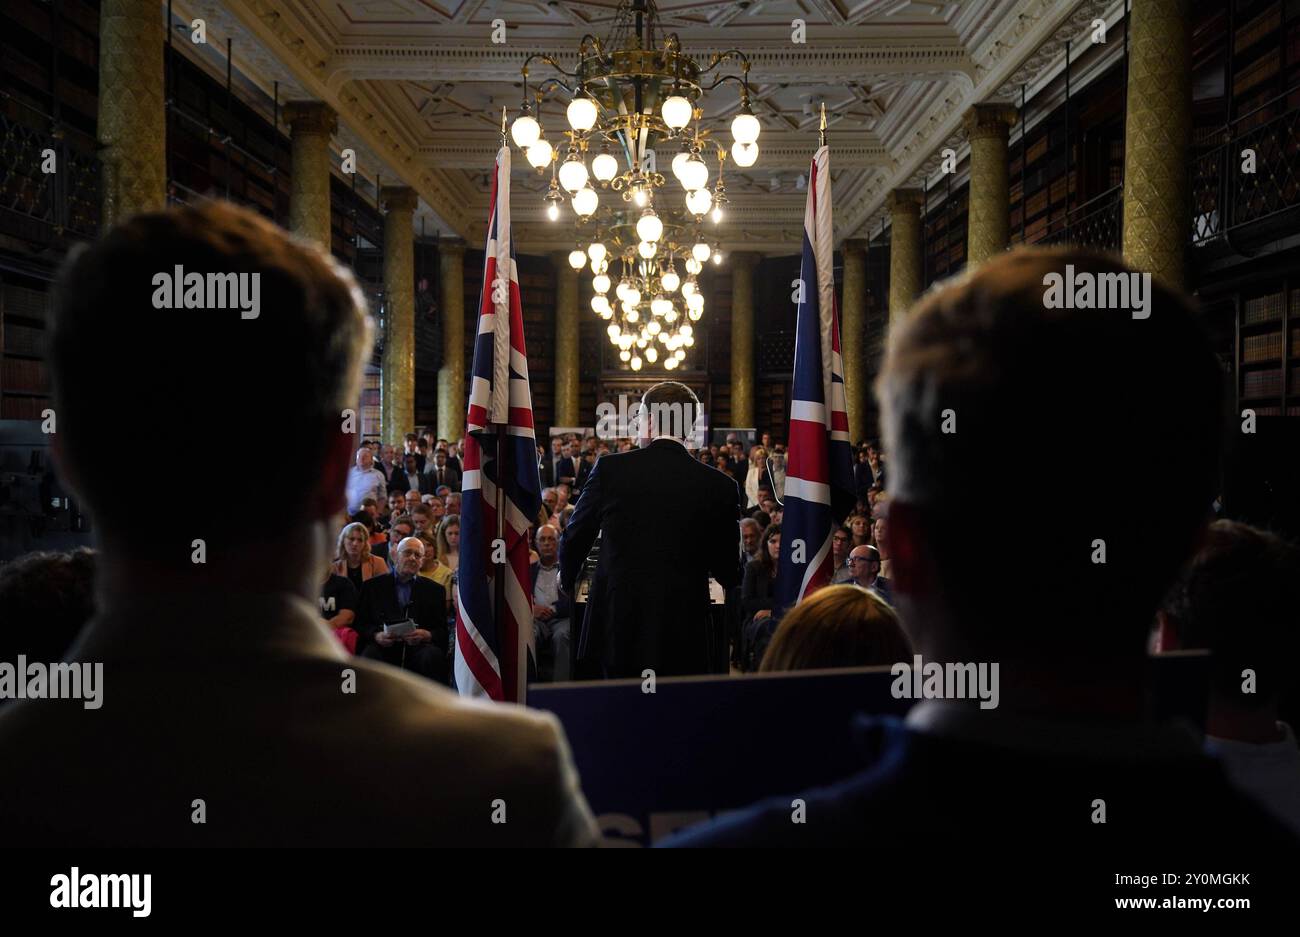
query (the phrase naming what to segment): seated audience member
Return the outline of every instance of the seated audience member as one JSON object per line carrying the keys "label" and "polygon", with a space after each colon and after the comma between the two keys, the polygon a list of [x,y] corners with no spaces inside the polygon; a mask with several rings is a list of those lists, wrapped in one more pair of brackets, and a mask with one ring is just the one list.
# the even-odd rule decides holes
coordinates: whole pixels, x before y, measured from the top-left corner
{"label": "seated audience member", "polygon": [[871,528],[869,518],[860,514],[856,514],[848,519],[847,524],[851,534],[851,543],[853,547],[871,544]]}
{"label": "seated audience member", "polygon": [[785,487],[787,474],[786,465],[786,452],[783,444],[777,443],[772,450],[770,461],[770,475],[773,486],[773,494],[776,499],[784,500]]}
{"label": "seated audience member", "polygon": [[449,492],[445,498],[445,508],[447,516],[455,516],[459,517],[461,510],[462,498],[460,492]]}
{"label": "seated audience member", "polygon": [[575,504],[569,504],[557,514],[557,523],[558,529],[562,532],[566,529],[573,514],[576,508]]}
{"label": "seated audience member", "polygon": [[[1203,533],[1218,482],[1222,380],[1217,360],[1189,302],[1151,277],[1140,307],[1044,301],[1060,282],[1127,282],[1139,276],[1113,257],[1062,248],[1003,253],[929,293],[892,329],[877,388],[891,475],[889,526],[894,604],[922,661],[986,669],[981,690],[954,678],[944,681],[945,698],[917,701],[904,721],[882,716],[860,725],[861,744],[875,756],[867,769],[834,785],[780,797],[703,826],[675,841],[684,844],[843,845],[890,844],[892,862],[931,858],[934,842],[1013,842],[1018,856],[1066,856],[1089,867],[1137,861],[1210,862],[1228,855],[1296,855],[1297,839],[1235,787],[1186,727],[1146,717],[1147,634],[1156,609]],[[1078,495],[1095,483],[1094,441],[1102,437],[1124,471],[1105,499],[1078,510]],[[985,523],[989,453],[998,453],[998,523]],[[1015,588],[989,587],[988,560],[1015,557]],[[961,412],[962,431],[945,434],[941,412]],[[804,800],[806,823],[791,823],[791,796]],[[1099,537],[1106,545],[1106,563],[1094,562]]]}
{"label": "seated audience member", "polygon": [[556,496],[557,494],[556,511],[561,511],[571,503],[571,489],[569,485],[565,483],[560,483],[555,486]]}
{"label": "seated audience member", "polygon": [[454,572],[442,562],[438,554],[436,535],[424,533],[416,536],[425,547],[424,556],[419,571],[420,575],[438,584],[444,591],[447,600],[448,614],[451,610],[454,581]]}
{"label": "seated audience member", "polygon": [[403,513],[409,517],[416,506],[423,504],[422,494],[418,489],[413,489],[405,492],[402,499]]}
{"label": "seated audience member", "polygon": [[893,609],[873,592],[849,586],[832,585],[822,588],[791,609],[783,618],[772,637],[759,668],[763,672],[866,666],[889,666],[901,661],[911,663],[913,653],[911,645]]}
{"label": "seated audience member", "polygon": [[756,446],[751,449],[745,474],[743,487],[746,503],[744,507],[747,511],[762,504],[762,493],[765,489],[769,494],[773,490],[773,486],[770,473],[767,467],[767,450],[760,446]]}
{"label": "seated audience member", "polygon": [[319,599],[321,617],[328,625],[345,649],[350,653],[356,653],[358,635],[355,628],[358,591],[349,579],[335,573],[331,567],[327,567],[325,580],[322,584]]}
{"label": "seated audience member", "polygon": [[353,522],[345,526],[338,537],[333,568],[335,574],[348,578],[359,591],[366,580],[376,576],[384,575],[387,571],[387,563],[371,553],[367,528],[361,522]]}
{"label": "seated audience member", "polygon": [[760,558],[761,540],[763,529],[754,519],[746,517],[739,520],[742,548],[740,560],[742,565],[742,570],[751,562]]}
{"label": "seated audience member", "polygon": [[862,588],[872,591],[887,603],[891,603],[891,598],[888,580],[880,574],[881,565],[880,554],[876,547],[869,544],[853,548],[848,559],[849,568],[852,574],[852,582]]}
{"label": "seated audience member", "polygon": [[849,564],[850,551],[854,548],[850,547],[851,533],[847,527],[839,526],[832,533],[832,573],[831,584],[839,584],[852,582],[854,578],[853,571]]}
{"label": "seated audience member", "polygon": [[758,558],[747,563],[741,589],[741,604],[742,664],[746,670],[756,670],[772,633],[775,583],[777,575],[781,536],[781,525],[773,523],[764,530]]}
{"label": "seated audience member", "polygon": [[433,511],[429,505],[421,503],[414,506],[408,511],[417,535],[427,533],[432,537],[436,531],[436,524]]}
{"label": "seated audience member", "polygon": [[[60,421],[53,442],[60,477],[90,516],[96,537],[96,614],[70,652],[70,660],[102,664],[105,705],[90,712],[78,701],[23,700],[0,708],[0,827],[6,847],[68,848],[312,846],[545,846],[593,843],[598,833],[580,790],[560,725],[551,715],[518,707],[472,705],[426,680],[348,655],[320,621],[319,590],[337,515],[343,511],[354,437],[340,431],[340,411],[356,405],[373,338],[364,299],[352,274],[324,252],[250,211],[216,200],[183,209],[127,215],[71,252],[56,284],[47,332],[53,399]],[[203,510],[172,524],[143,524],[133,492],[140,482],[138,461],[104,457],[121,446],[122,418],[147,400],[151,440],[204,496]],[[238,308],[158,308],[158,273],[177,269],[188,277],[247,276],[258,302],[249,316]],[[294,458],[258,461],[250,472],[242,446],[213,446],[209,433],[193,431],[266,413],[272,376],[278,445]],[[246,507],[290,487],[296,494],[273,524],[248,524]],[[491,822],[491,799],[509,803],[509,824]],[[206,803],[207,823],[192,823],[195,797]],[[428,792],[427,809],[412,809],[411,791]],[[340,692],[347,671],[355,673],[357,693]],[[204,563],[195,562],[195,540],[203,540]]]}
{"label": "seated audience member", "polygon": [[447,515],[438,526],[436,537],[437,558],[439,562],[454,574],[458,571],[459,559],[460,522],[459,516]]}
{"label": "seated audience member", "polygon": [[425,456],[422,449],[418,446],[419,438],[416,433],[406,433],[404,439],[404,449],[400,459],[404,462],[405,456],[411,456],[415,458],[417,463],[417,471],[423,471],[425,463]]}
{"label": "seated audience member", "polygon": [[560,588],[559,545],[559,530],[550,524],[538,528],[535,541],[538,558],[531,566],[534,644],[536,649],[539,680],[561,682],[570,679],[570,627],[572,603]]}
{"label": "seated audience member", "polygon": [[96,553],[88,548],[79,548],[66,552],[32,552],[0,566],[0,661],[16,665],[18,655],[47,664],[62,660],[78,635],[94,613]]}
{"label": "seated audience member", "polygon": [[[446,592],[433,580],[418,575],[427,553],[420,538],[413,537],[402,541],[398,546],[396,572],[371,579],[361,589],[358,605],[357,628],[361,655],[412,671],[441,683],[448,683],[449,647]],[[388,627],[408,622],[414,624],[414,629],[400,636],[389,635]]]}
{"label": "seated audience member", "polygon": [[405,515],[398,515],[393,520],[388,531],[388,542],[384,554],[388,572],[392,572],[396,558],[396,547],[401,540],[414,535],[414,526],[410,518]]}
{"label": "seated audience member", "polygon": [[387,491],[391,493],[398,490],[405,490],[405,486],[399,487],[397,483],[396,476],[401,469],[401,461],[396,456],[395,448],[391,445],[382,445],[380,451],[380,456],[374,467],[383,474],[386,484]]}
{"label": "seated audience member", "polygon": [[883,498],[877,498],[877,504],[881,512],[872,524],[872,542],[878,550],[880,559],[880,575],[888,581],[891,577],[892,572],[888,539],[888,521],[884,513],[885,507],[885,502]]}
{"label": "seated audience member", "polygon": [[547,487],[542,489],[541,496],[542,503],[547,513],[548,519],[557,513],[557,509],[558,497],[556,491],[553,487]]}
{"label": "seated audience member", "polygon": [[771,518],[769,514],[761,510],[756,510],[750,514],[750,518],[759,526],[760,530],[764,530],[771,524]]}
{"label": "seated audience member", "polygon": [[1211,649],[1212,667],[1205,750],[1220,760],[1231,782],[1300,834],[1300,753],[1292,727],[1279,719],[1279,706],[1300,682],[1300,644],[1294,619],[1300,604],[1300,550],[1271,533],[1225,519],[1212,522],[1206,541],[1171,593],[1160,614],[1162,649]]}

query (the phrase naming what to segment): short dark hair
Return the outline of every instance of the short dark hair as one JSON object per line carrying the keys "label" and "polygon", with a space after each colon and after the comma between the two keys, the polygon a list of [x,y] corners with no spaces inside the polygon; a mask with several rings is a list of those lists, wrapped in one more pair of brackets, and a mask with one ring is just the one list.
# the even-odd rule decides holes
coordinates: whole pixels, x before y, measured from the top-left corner
{"label": "short dark hair", "polygon": [[[1142,654],[1145,628],[1166,589],[1192,550],[1217,488],[1222,425],[1220,368],[1188,299],[1152,279],[1145,319],[1129,308],[1048,307],[1045,287],[1053,276],[1130,277],[1137,273],[1114,257],[1075,249],[1021,249],[997,256],[925,297],[890,330],[888,350],[877,384],[894,501],[912,505],[924,531],[919,536],[964,641],[986,653],[1092,653],[1098,658]],[[1098,466],[1090,446],[1100,437],[1109,439],[1123,469],[1107,496],[1078,511],[1077,494],[1096,482]],[[986,565],[969,562],[972,556],[1016,557],[1017,589],[988,590]],[[989,452],[998,452],[998,523],[982,524]],[[1106,563],[1094,562],[1099,540],[1105,541]],[[1087,624],[1087,647],[1080,647],[1078,624]],[[1044,614],[1057,619],[1055,627],[1043,628]]]}
{"label": "short dark hair", "polygon": [[94,613],[94,583],[96,556],[90,548],[78,548],[68,552],[32,552],[0,566],[0,655],[0,661],[14,662],[20,653],[34,660],[53,662],[61,660],[78,634]]}
{"label": "short dark hair", "polygon": [[[1300,549],[1272,533],[1236,521],[1220,520],[1210,525],[1203,545],[1168,594],[1163,610],[1172,621],[1181,648],[1212,650],[1212,684],[1221,693],[1249,709],[1278,701],[1295,686],[1300,669],[1300,632],[1293,617],[1300,604]],[[1257,684],[1254,693],[1242,693],[1243,671],[1254,670]]]}
{"label": "short dark hair", "polygon": [[[131,489],[136,468],[127,460],[103,458],[104,451],[119,443],[122,425],[145,400],[151,438],[187,467],[188,478],[210,495],[201,530],[210,551],[244,544],[249,536],[244,507],[265,491],[282,489],[297,482],[300,464],[319,465],[325,460],[342,429],[341,411],[358,404],[362,361],[370,355],[370,328],[363,297],[352,274],[317,247],[298,240],[255,213],[225,202],[209,202],[193,207],[132,216],[110,230],[100,241],[75,248],[62,268],[54,292],[50,361],[61,448],[74,486],[104,530],[160,559],[189,564],[189,533],[182,538],[186,548],[158,550],[158,530],[140,523],[137,509],[121,492]],[[180,266],[186,276],[258,274],[258,316],[245,320],[239,309],[154,308],[161,287],[154,280]],[[237,470],[242,454],[229,447],[212,452],[209,435],[190,428],[248,421],[267,411],[267,375],[282,374],[274,392],[275,410],[292,417],[277,424],[277,439],[302,458],[298,463],[271,462],[251,473]]]}

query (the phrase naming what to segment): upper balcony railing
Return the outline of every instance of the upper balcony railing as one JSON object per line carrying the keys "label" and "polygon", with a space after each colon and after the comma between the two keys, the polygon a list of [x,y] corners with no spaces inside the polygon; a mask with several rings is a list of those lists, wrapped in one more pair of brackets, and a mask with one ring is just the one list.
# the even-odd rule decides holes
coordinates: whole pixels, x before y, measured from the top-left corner
{"label": "upper balcony railing", "polygon": [[100,228],[100,164],[93,139],[87,138],[21,100],[0,91],[0,100],[6,105],[0,112],[0,212],[4,213],[3,226],[6,231],[32,243],[47,244],[95,238]]}
{"label": "upper balcony railing", "polygon": [[1104,251],[1117,252],[1122,248],[1122,221],[1123,185],[1117,185],[1067,212],[1063,220],[1048,228],[1047,233],[1036,243],[1067,245]]}

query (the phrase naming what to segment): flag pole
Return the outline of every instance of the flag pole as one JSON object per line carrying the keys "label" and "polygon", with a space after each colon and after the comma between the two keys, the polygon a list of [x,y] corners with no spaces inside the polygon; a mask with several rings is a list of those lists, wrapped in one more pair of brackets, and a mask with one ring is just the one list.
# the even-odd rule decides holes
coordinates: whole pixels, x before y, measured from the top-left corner
{"label": "flag pole", "polygon": [[827,146],[827,135],[826,131],[827,125],[827,121],[824,100],[821,104],[820,113],[819,144],[821,148]]}
{"label": "flag pole", "polygon": [[[495,424],[496,449],[494,462],[496,479],[495,493],[496,543],[504,544],[504,489],[506,476],[504,463],[506,450],[504,443],[505,425]],[[494,576],[494,591],[493,614],[495,632],[501,636],[505,606],[505,578],[511,559],[507,549],[504,564],[497,567]],[[503,661],[502,674],[503,696],[515,702],[523,702],[517,698],[517,669],[519,665],[518,635],[514,635],[511,652],[514,661]],[[507,109],[503,105],[501,119],[501,147],[506,146]],[[509,279],[509,270],[504,274]],[[502,274],[498,268],[498,277]]]}

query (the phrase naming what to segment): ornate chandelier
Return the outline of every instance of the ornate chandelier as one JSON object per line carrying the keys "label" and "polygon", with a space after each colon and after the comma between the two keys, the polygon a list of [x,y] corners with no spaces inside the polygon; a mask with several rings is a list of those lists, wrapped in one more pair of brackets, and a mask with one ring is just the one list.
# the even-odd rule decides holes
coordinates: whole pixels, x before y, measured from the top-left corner
{"label": "ornate chandelier", "polygon": [[[701,127],[700,96],[730,80],[740,85],[741,107],[731,124],[731,159],[744,168],[757,161],[760,124],[750,109],[747,56],[735,49],[713,54],[704,67],[684,54],[676,33],[657,39],[658,12],[654,0],[623,0],[606,41],[587,34],[580,42],[576,71],[566,72],[550,54],[532,54],[523,67],[523,106],[510,128],[511,137],[539,174],[551,167],[547,214],[558,221],[566,194],[578,221],[579,246],[568,258],[575,271],[589,264],[593,278],[593,311],[609,322],[607,331],[622,360],[635,371],[662,358],[665,368],[677,368],[694,342],[693,325],[703,315],[704,301],[696,279],[705,261],[721,262],[721,252],[701,234],[705,216],[719,224],[727,201],[722,175],[728,150],[710,141],[710,131]],[[568,93],[565,159],[547,139],[539,119],[544,96],[557,87]],[[657,170],[657,143],[676,149],[670,168],[684,194],[679,205],[670,204],[664,175]],[[529,65],[538,58],[561,74],[539,83],[530,103],[528,85]],[[742,75],[723,74],[704,84],[709,72],[731,59],[739,61]],[[718,171],[711,187],[707,159],[716,154]],[[603,207],[598,188],[621,194]],[[611,269],[619,280],[610,301]]]}

